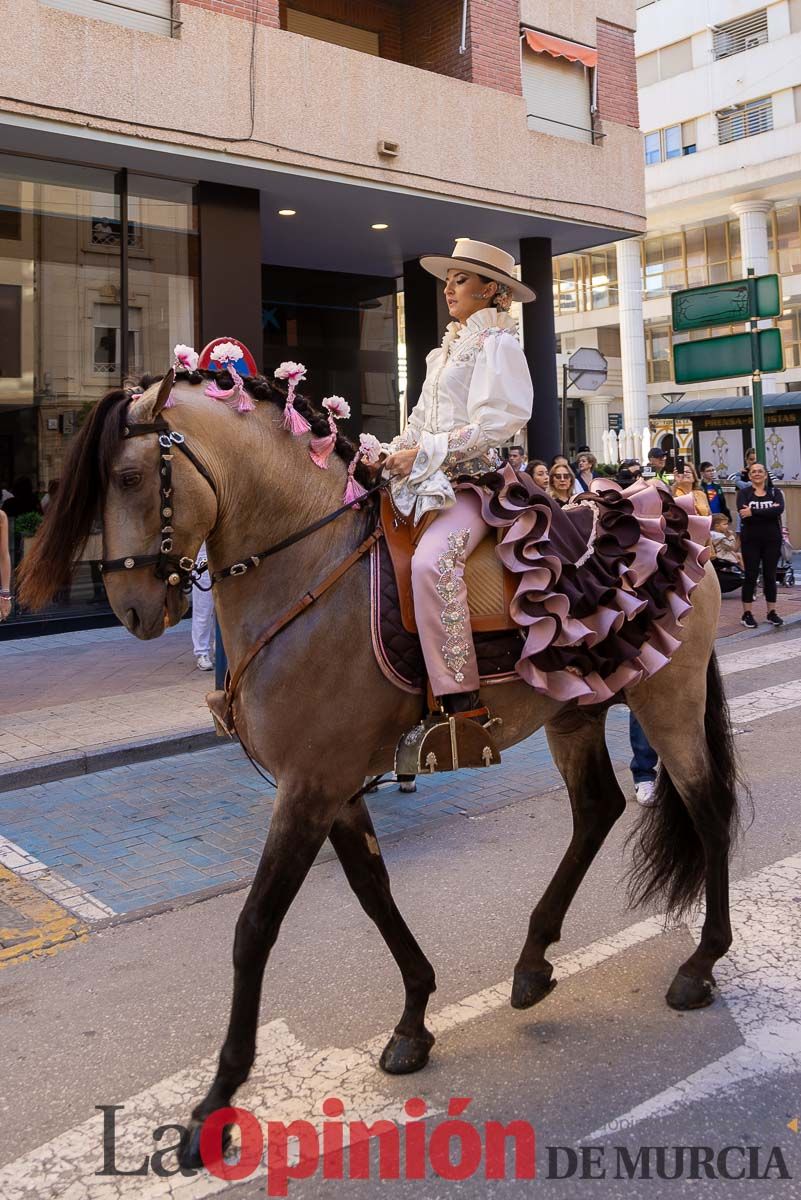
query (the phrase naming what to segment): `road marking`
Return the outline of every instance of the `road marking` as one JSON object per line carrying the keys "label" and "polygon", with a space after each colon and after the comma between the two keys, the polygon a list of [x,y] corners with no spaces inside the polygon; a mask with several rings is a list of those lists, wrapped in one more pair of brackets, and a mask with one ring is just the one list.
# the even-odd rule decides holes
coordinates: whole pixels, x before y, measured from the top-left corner
{"label": "road marking", "polygon": [[65,909],[86,921],[95,922],[110,916],[116,915],[115,911],[103,902],[69,881],[13,842],[0,835],[0,865],[9,869],[25,881],[31,883]]}
{"label": "road marking", "polygon": [[764,688],[729,700],[729,708],[732,720],[736,725],[745,724],[801,706],[801,679],[783,684]]}
{"label": "road marking", "polygon": [[[732,887],[732,922],[734,941],[729,954],[717,964],[715,972],[723,999],[742,1036],[743,1044],[617,1117],[582,1140],[592,1141],[650,1118],[662,1116],[700,1101],[712,1098],[749,1080],[797,1072],[801,1061],[801,961],[798,954],[798,920],[801,891],[801,855],[796,855],[761,871]],[[697,938],[700,927],[692,929]]]}
{"label": "road marking", "polygon": [[86,938],[86,926],[75,917],[7,868],[0,866],[0,968],[32,958],[53,954],[62,946]]}
{"label": "road marking", "polygon": [[725,676],[801,657],[801,637],[790,640],[776,642],[771,640],[769,644],[759,646],[752,649],[720,656],[718,660],[721,675]]}

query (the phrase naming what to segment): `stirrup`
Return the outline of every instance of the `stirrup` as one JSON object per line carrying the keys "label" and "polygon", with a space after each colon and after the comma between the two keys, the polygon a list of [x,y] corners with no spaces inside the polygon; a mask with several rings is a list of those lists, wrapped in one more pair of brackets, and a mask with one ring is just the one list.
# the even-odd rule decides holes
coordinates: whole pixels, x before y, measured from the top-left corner
{"label": "stirrup", "polygon": [[233,715],[227,692],[219,689],[206,694],[206,702],[213,718],[217,736],[233,738],[235,733],[233,722]]}
{"label": "stirrup", "polygon": [[430,714],[401,738],[396,748],[395,761],[396,774],[413,775],[456,770],[463,768],[480,768],[500,764],[501,758],[495,739],[502,727],[502,719],[490,717],[488,709],[482,708],[449,716],[442,713]]}

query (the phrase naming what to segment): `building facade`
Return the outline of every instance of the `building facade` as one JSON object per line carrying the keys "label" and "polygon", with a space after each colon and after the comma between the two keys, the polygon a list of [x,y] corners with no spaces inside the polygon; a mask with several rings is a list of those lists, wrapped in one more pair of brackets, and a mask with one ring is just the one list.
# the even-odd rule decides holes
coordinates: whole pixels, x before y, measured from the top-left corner
{"label": "building facade", "polygon": [[[596,454],[604,454],[603,432],[610,427],[641,434],[650,421],[652,437],[671,451],[674,437],[672,415],[657,416],[666,406],[664,397],[685,396],[675,428],[680,452],[708,458],[717,437],[717,447],[738,467],[748,428],[727,439],[725,430],[707,430],[709,437],[694,447],[687,401],[746,394],[749,378],[679,387],[673,380],[672,345],[678,340],[707,334],[672,334],[670,311],[671,291],[742,278],[752,265],[758,274],[777,271],[782,277],[783,309],[777,323],[783,335],[785,371],[764,381],[768,394],[799,390],[801,378],[801,0],[784,0],[758,5],[749,0],[638,0],[636,52],[646,185],[647,235],[588,253],[558,257],[554,273],[556,325],[562,352],[568,354],[580,345],[597,346],[609,359],[608,384],[597,393],[581,397],[578,422]],[[782,461],[788,478],[801,470],[797,439],[788,426]]]}
{"label": "building facade", "polygon": [[[38,496],[57,486],[71,439],[93,401],[124,378],[167,368],[176,341],[201,346],[217,335],[241,337],[266,372],[288,357],[307,363],[311,395],[344,394],[353,406],[352,428],[391,437],[404,415],[403,386],[414,403],[428,350],[440,340],[446,316],[437,284],[416,265],[420,253],[449,251],[459,235],[495,243],[514,253],[539,299],[523,313],[524,344],[538,388],[530,441],[553,453],[558,438],[552,256],[579,253],[644,231],[644,196],[634,57],[635,0],[261,0],[8,0],[3,12],[15,35],[0,47],[0,485],[11,491],[26,478]],[[52,620],[104,610],[98,572],[99,538],[91,538],[73,585],[48,614]],[[14,535],[14,556],[23,555],[32,522],[24,520]]]}

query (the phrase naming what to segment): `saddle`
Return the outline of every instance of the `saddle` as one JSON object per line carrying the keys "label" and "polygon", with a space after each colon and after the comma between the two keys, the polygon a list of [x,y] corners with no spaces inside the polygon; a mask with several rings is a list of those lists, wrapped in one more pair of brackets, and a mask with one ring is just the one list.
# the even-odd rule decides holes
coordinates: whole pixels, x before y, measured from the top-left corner
{"label": "saddle", "polygon": [[[513,574],[505,569],[495,553],[501,531],[492,530],[467,559],[465,573],[472,633],[491,633],[518,629],[509,615],[510,603],[514,596],[516,584]],[[380,521],[396,581],[401,622],[407,633],[417,635],[412,589],[411,567],[414,551],[423,534],[438,514],[429,512],[417,526],[396,512],[389,495],[384,492],[381,496]]]}

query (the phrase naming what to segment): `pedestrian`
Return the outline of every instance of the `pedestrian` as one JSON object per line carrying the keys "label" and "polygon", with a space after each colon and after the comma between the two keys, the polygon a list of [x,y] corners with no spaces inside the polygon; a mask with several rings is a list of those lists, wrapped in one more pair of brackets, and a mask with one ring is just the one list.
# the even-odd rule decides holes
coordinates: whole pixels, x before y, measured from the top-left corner
{"label": "pedestrian", "polygon": [[60,485],[60,479],[50,479],[46,493],[42,497],[40,503],[43,514],[55,497]]}
{"label": "pedestrian", "polygon": [[699,475],[691,461],[687,460],[682,473],[675,476],[672,490],[674,496],[691,495],[694,503],[696,515],[710,517],[710,506],[706,491],[703,489]]}
{"label": "pedestrian", "polygon": [[723,514],[728,522],[732,519],[726,501],[722,485],[715,479],[715,469],[712,463],[707,461],[700,464],[701,485],[707,496],[710,512],[714,516],[718,514]]}
{"label": "pedestrian", "polygon": [[592,481],[600,476],[596,469],[597,463],[597,459],[591,452],[587,451],[579,454],[576,465],[577,469],[576,474],[576,480],[582,492],[589,491]]}
{"label": "pedestrian", "polygon": [[758,624],[751,610],[759,570],[761,565],[763,588],[767,609],[766,620],[777,628],[785,623],[775,610],[777,598],[777,568],[782,546],[782,514],[784,510],[784,498],[782,492],[771,483],[768,473],[763,464],[754,461],[749,470],[749,484],[740,490],[737,498],[738,510],[741,520],[741,547],[746,577],[742,592],[743,613],[741,618],[743,626],[753,629]]}
{"label": "pedestrian", "polygon": [[586,444],[582,444],[577,447],[576,452],[576,461],[569,464],[575,475],[578,476],[579,470],[579,459],[584,455],[590,453],[590,446]]}
{"label": "pedestrian", "polygon": [[[215,618],[213,592],[209,585],[207,590],[203,590],[195,584],[192,590],[192,617],[191,621],[193,649],[197,667],[200,671],[211,671],[214,665],[212,655],[214,635]],[[206,559],[206,546],[202,544],[198,553],[198,563]],[[209,584],[211,576],[207,576]]]}
{"label": "pedestrian", "polygon": [[624,489],[630,486],[642,477],[642,466],[638,459],[626,459],[620,465],[619,471],[615,477],[617,483]]}
{"label": "pedestrian", "polygon": [[13,597],[11,591],[11,561],[9,547],[9,530],[8,519],[5,513],[0,508],[0,622],[5,620],[10,614]]}
{"label": "pedestrian", "polygon": [[738,537],[731,528],[728,518],[722,513],[712,514],[711,540],[716,560],[737,566],[743,571],[744,563],[740,550]]}
{"label": "pedestrian", "polygon": [[652,806],[655,802],[654,792],[657,770],[658,756],[651,746],[641,726],[630,709],[629,716],[629,733],[632,752],[630,767],[635,787],[635,797],[638,803],[645,807]]}
{"label": "pedestrian", "polygon": [[575,478],[566,460],[563,458],[553,466],[549,472],[548,489],[549,494],[562,508],[568,503],[574,494],[575,484]]}
{"label": "pedestrian", "polygon": [[519,445],[514,445],[509,449],[508,458],[509,465],[516,471],[524,471],[526,466],[525,452],[523,446]]}
{"label": "pedestrian", "polygon": [[750,448],[745,452],[744,465],[742,470],[734,474],[731,478],[734,483],[736,488],[741,489],[748,486],[750,482],[749,475],[750,467],[756,462],[757,456],[755,448]]}
{"label": "pedestrian", "polygon": [[670,488],[671,480],[665,469],[666,465],[666,452],[662,447],[655,446],[650,449],[648,453],[648,460],[649,476],[652,481],[660,481]]}
{"label": "pedestrian", "polygon": [[549,483],[549,472],[548,467],[544,460],[538,459],[528,460],[525,471],[540,488],[547,491]]}

